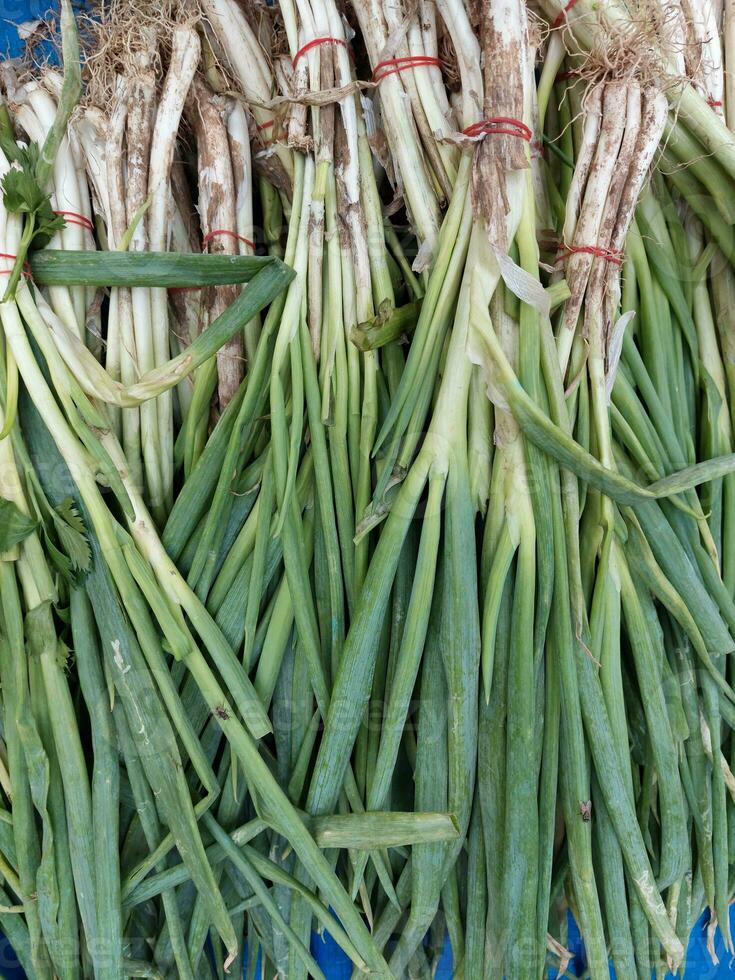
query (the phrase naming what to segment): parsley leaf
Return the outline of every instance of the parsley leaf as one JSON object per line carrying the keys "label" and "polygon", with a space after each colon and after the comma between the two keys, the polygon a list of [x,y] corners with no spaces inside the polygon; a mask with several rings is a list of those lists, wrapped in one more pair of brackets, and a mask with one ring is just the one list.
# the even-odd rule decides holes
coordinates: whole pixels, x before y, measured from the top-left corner
{"label": "parsley leaf", "polygon": [[26,169],[11,168],[4,177],[2,183],[5,206],[10,212],[32,214],[44,205],[44,200],[48,200],[39,187],[34,175]]}
{"label": "parsley leaf", "polygon": [[63,216],[57,214],[52,210],[50,201],[47,197],[36,212],[36,226],[32,243],[33,250],[44,248],[50,241],[57,232],[62,230],[66,224]]}
{"label": "parsley leaf", "polygon": [[88,571],[91,563],[91,552],[86,536],[86,530],[83,522],[71,498],[65,498],[53,511],[53,521],[59,543],[68,558],[75,573]]}
{"label": "parsley leaf", "polygon": [[[10,212],[26,215],[23,232],[17,258],[8,284],[5,300],[13,297],[28,252],[46,246],[52,238],[65,224],[63,216],[55,214],[51,204],[50,194],[45,191],[45,182],[40,175],[42,168],[41,154],[38,144],[31,143],[26,147],[17,147],[12,155],[13,165],[0,184],[6,209]],[[11,141],[4,127],[0,124],[0,142],[3,146]]]}
{"label": "parsley leaf", "polygon": [[91,551],[87,540],[85,526],[74,503],[71,498],[66,498],[55,508],[47,501],[40,488],[33,488],[32,482],[29,486],[33,508],[40,519],[39,533],[43,536],[44,550],[48,559],[64,581],[73,586],[78,585],[91,566]]}

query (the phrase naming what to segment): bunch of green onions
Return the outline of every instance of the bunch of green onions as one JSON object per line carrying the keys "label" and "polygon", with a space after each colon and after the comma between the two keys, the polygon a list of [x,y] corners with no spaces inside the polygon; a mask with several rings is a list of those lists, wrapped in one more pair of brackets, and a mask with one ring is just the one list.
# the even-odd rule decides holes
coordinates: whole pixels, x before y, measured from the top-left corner
{"label": "bunch of green onions", "polygon": [[29,977],[323,976],[311,932],[328,931],[360,975],[431,977],[448,936],[456,977],[543,978],[551,967],[568,976],[568,911],[580,923],[591,980],[685,970],[687,940],[706,909],[711,953],[717,927],[732,952],[728,913],[735,886],[735,671],[735,358],[731,325],[735,280],[729,183],[735,176],[731,5],[654,4],[634,16],[622,2],[489,0],[479,10],[458,0],[414,4],[356,0],[349,23],[334,0],[281,0],[277,8],[204,0],[199,11],[119,0],[91,22],[83,70],[72,9],[61,0],[62,71],[3,65],[0,120],[0,444],[0,925]]}

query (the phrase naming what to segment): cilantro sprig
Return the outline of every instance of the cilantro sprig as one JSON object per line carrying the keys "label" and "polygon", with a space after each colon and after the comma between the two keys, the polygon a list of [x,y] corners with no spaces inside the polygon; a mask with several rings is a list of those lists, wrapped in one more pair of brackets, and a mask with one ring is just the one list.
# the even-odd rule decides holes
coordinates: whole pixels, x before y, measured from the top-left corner
{"label": "cilantro sprig", "polygon": [[23,148],[12,142],[13,151],[9,154],[10,140],[2,149],[14,164],[2,180],[3,201],[8,212],[24,214],[26,218],[17,255],[3,301],[13,298],[27,256],[30,251],[44,247],[65,224],[63,217],[54,213],[49,194],[44,192],[38,178],[40,149],[34,142]]}
{"label": "cilantro sprig", "polygon": [[37,530],[43,540],[44,550],[50,562],[62,579],[73,587],[80,583],[91,566],[91,552],[84,523],[71,497],[64,498],[55,508],[50,504],[35,474],[31,470],[27,488],[32,511],[35,518],[31,530]]}

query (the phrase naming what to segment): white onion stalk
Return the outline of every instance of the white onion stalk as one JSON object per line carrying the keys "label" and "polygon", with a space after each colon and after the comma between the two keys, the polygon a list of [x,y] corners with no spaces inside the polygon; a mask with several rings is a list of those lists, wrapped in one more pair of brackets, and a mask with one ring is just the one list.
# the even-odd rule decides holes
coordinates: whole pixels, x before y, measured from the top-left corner
{"label": "white onion stalk", "polygon": [[478,119],[484,110],[483,92],[485,87],[482,71],[481,49],[470,22],[467,10],[460,0],[437,0],[437,5],[447,30],[450,34],[457,58],[461,81],[461,125],[465,127]]}
{"label": "white onion stalk", "polygon": [[[79,185],[80,214],[88,220],[94,228],[94,206],[95,182],[94,178],[87,179],[87,161],[86,150],[82,143],[82,134],[80,130],[81,119],[78,117],[68,123],[68,137]],[[60,72],[48,69],[42,77],[42,85],[53,97],[56,103],[61,99],[64,78]],[[93,288],[87,288],[86,293],[87,327],[90,328],[90,308],[97,308],[95,321],[97,335],[101,337],[100,326],[96,321],[100,320],[99,297]],[[84,227],[85,248],[95,248],[94,231]]]}
{"label": "white onion stalk", "polygon": [[[180,120],[187,94],[199,60],[200,44],[196,31],[183,27],[176,27],[173,33],[170,63],[158,104],[150,150],[150,163],[148,173],[148,194],[150,209],[147,216],[148,230],[148,247],[155,251],[165,251],[168,246],[168,233],[170,218],[170,172]],[[162,503],[168,509],[173,501],[173,429],[172,398],[170,393],[163,393],[156,402],[161,456]],[[150,292],[151,313],[153,326],[153,367],[160,366],[170,358],[170,351],[167,290],[153,288]]]}
{"label": "white onion stalk", "polygon": [[[88,181],[89,193],[96,212],[103,218],[99,233],[103,248],[109,248],[108,230],[111,226],[110,204],[107,185],[107,167],[105,157],[107,126],[104,112],[94,107],[89,107],[69,125],[83,163],[81,171]],[[111,289],[106,320],[106,335],[99,359],[114,379],[120,380],[120,358],[121,348],[119,332],[118,303],[117,289]],[[110,420],[118,439],[122,442],[122,425],[121,414],[115,407],[108,411]],[[138,467],[137,473],[139,478],[140,472]]]}
{"label": "white onion stalk", "polygon": [[[87,184],[75,150],[73,137],[70,132],[61,143],[54,164],[54,190],[58,209],[72,212],[61,234],[62,247],[67,250],[77,250],[94,248],[93,232],[74,221],[74,214],[91,221],[92,217]],[[51,128],[57,110],[56,99],[41,87],[32,83],[25,87],[29,102],[40,122],[45,135]],[[85,317],[85,299],[83,287],[75,287],[79,292],[72,292],[75,308],[80,325],[83,329]]]}
{"label": "white onion stalk", "polygon": [[[372,490],[371,466],[378,416],[377,378],[378,368],[378,356],[376,351],[367,351],[358,358],[361,380],[362,399],[360,407],[360,425],[356,469],[351,473],[355,507],[355,525],[369,504]],[[382,303],[393,304],[392,289],[379,274],[373,280],[369,264],[370,253],[364,234],[366,230],[365,216],[361,207],[351,205],[353,220],[349,230],[358,234],[350,234],[351,253],[347,273],[349,284],[347,288],[350,299],[354,298],[354,306],[358,323],[371,318]],[[368,544],[366,540],[357,543],[354,552],[355,565],[354,580],[356,589],[362,584],[367,568]],[[345,186],[341,181],[337,183],[336,205],[340,214],[350,207]],[[339,356],[340,346],[357,324],[343,320],[346,330],[342,338],[337,338],[337,353],[336,368],[344,367]],[[324,397],[330,397],[337,413],[345,409],[339,406],[339,379],[335,386],[338,394],[334,395],[325,388]],[[362,172],[364,183],[374,189],[374,178],[372,167],[363,167]],[[372,229],[380,227],[376,219],[374,194],[372,200]],[[356,255],[363,248],[360,262],[356,261]],[[376,303],[373,303],[373,281]],[[354,383],[358,385],[357,372]]]}
{"label": "white onion stalk", "polygon": [[707,102],[717,115],[723,117],[724,81],[719,29],[714,3],[710,0],[681,0],[690,39],[689,48],[692,52],[691,64],[687,64],[689,76],[698,86]]}
{"label": "white onion stalk", "polygon": [[107,126],[104,113],[96,107],[88,107],[79,118],[75,119],[72,124],[74,133],[77,136],[84,163],[81,173],[86,173],[90,195],[94,203],[94,208],[103,216],[106,226],[109,222],[110,206],[107,189],[106,176],[105,142],[107,131]]}
{"label": "white onion stalk", "polygon": [[[253,222],[253,211],[252,190],[254,179],[250,153],[250,142],[246,112],[240,102],[231,99],[228,103],[229,110],[226,120],[235,191],[235,229],[238,235],[238,250],[241,255],[250,255],[255,253],[249,242],[255,243],[255,232]],[[244,329],[244,337],[245,351],[248,361],[252,363],[260,333],[260,317],[249,322]]]}
{"label": "white onion stalk", "polygon": [[735,130],[735,0],[724,0],[724,8],[722,14],[723,63],[725,114],[727,125],[730,130]]}
{"label": "white onion stalk", "polygon": [[[56,599],[57,591],[47,567],[43,551],[38,536],[34,534],[9,551],[3,554],[3,560],[16,562],[19,576],[24,589],[40,591],[45,599]],[[24,514],[29,515],[29,509],[27,505],[11,439],[6,437],[0,441],[0,498],[12,501]],[[6,241],[8,214],[4,208],[0,208],[0,241]],[[0,408],[1,428],[5,425],[6,420],[2,408]],[[0,166],[4,173],[7,169],[7,162],[2,158]],[[13,355],[6,343],[6,358]],[[7,260],[3,260],[5,268],[11,265]]]}
{"label": "white onion stalk", "polygon": [[[105,151],[105,180],[109,210],[107,229],[109,247],[115,249],[120,247],[128,226],[126,172],[124,162],[124,142],[128,111],[129,83],[119,77],[108,123]],[[113,378],[118,377],[125,387],[134,384],[141,371],[138,360],[132,290],[125,288],[116,288],[110,292],[110,320],[108,326],[107,369]],[[142,424],[140,409],[136,406],[121,412],[122,443],[132,478],[138,487],[144,487],[143,463],[141,442]]]}
{"label": "white onion stalk", "polygon": [[582,152],[590,167],[576,168],[568,199],[564,227],[563,247],[598,247],[613,259],[582,252],[572,252],[565,257],[564,272],[572,293],[565,309],[557,338],[557,344],[562,375],[566,375],[573,345],[581,342],[577,332],[577,321],[582,310],[584,314],[583,337],[590,338],[590,332],[600,329],[605,340],[601,342],[604,351],[609,341],[620,297],[620,266],[614,260],[622,251],[638,197],[663,130],[666,112],[665,97],[650,89],[643,96],[637,83],[611,82],[603,88],[600,99],[591,100],[592,125],[584,127],[585,136],[598,130],[594,147],[587,142]]}
{"label": "white onion stalk", "polygon": [[[580,209],[571,239],[564,238],[562,246],[571,248],[597,246],[608,192],[613,179],[626,121],[626,90],[623,83],[613,82],[606,86],[602,98],[602,110],[600,132],[585,187]],[[572,291],[572,295],[566,305],[562,324],[557,340],[562,373],[566,373],[579,315],[585,295],[586,285],[595,257],[589,253],[572,251],[567,255],[565,263],[565,275]]]}
{"label": "white onion stalk", "polygon": [[[361,211],[357,114],[357,101],[351,95],[339,100],[340,119],[344,128],[345,149],[339,163],[339,178],[346,207],[342,217],[348,228],[352,244],[359,317],[372,315],[373,300],[368,259],[367,231]],[[317,36],[330,36],[345,42],[311,49],[299,62],[308,64],[312,90],[321,89],[321,57],[331,71],[338,89],[348,85],[352,79],[352,70],[346,44],[345,25],[333,0],[310,6],[301,0],[299,11],[307,26],[303,28],[298,40],[291,38],[292,54],[296,54],[296,43],[307,43],[311,38],[308,33],[311,29],[318,31]],[[316,145],[317,163],[321,171],[316,177],[315,196],[321,195],[320,178],[332,164],[330,122],[333,110],[326,106],[324,145]],[[316,108],[312,116],[318,133],[320,111]],[[316,217],[324,205],[319,198],[314,213]],[[289,6],[284,3],[281,8],[286,12]]]}
{"label": "white onion stalk", "polygon": [[[562,241],[571,241],[579,215],[584,190],[596,147],[601,123],[602,95],[602,86],[594,86],[587,95],[583,119],[579,129],[581,139],[575,142],[577,153],[573,178],[567,194],[564,221],[562,231]],[[557,281],[561,276],[561,271],[557,271],[552,281]]]}
{"label": "white onion stalk", "polygon": [[[171,343],[177,355],[197,337],[200,327],[201,290],[191,290],[169,290],[169,312],[174,324],[170,331]],[[174,252],[191,253],[198,251],[198,243],[194,237],[193,222],[187,220],[182,211],[182,205],[188,206],[188,191],[184,196],[184,189],[176,179],[177,167],[172,172],[174,190],[173,211],[170,227],[170,247]],[[186,421],[192,401],[196,372],[194,372],[177,385],[176,391],[182,420]]]}
{"label": "white onion stalk", "polygon": [[[191,198],[191,193],[183,166],[180,161],[175,160],[171,170],[171,218],[169,230],[169,247],[173,252],[190,253],[198,253],[201,249],[200,237],[201,233],[199,218]],[[172,339],[182,348],[191,343],[198,335],[202,326],[200,321],[201,307],[201,290],[169,290],[169,307],[177,328],[171,332]],[[192,374],[185,385],[187,392],[193,383],[196,375]],[[190,400],[190,393],[183,397],[187,406]],[[181,408],[185,415],[188,409]],[[178,392],[182,395],[182,387]]]}
{"label": "white onion stalk", "polygon": [[[372,491],[372,455],[378,423],[378,394],[377,390],[378,354],[374,351],[365,352],[353,361],[353,351],[348,352],[346,365],[341,359],[342,346],[358,323],[370,318],[384,307],[394,305],[393,289],[385,262],[385,244],[382,232],[382,211],[363,122],[358,123],[358,145],[353,147],[350,143],[343,149],[350,157],[350,164],[360,171],[361,203],[353,204],[348,200],[349,188],[341,179],[337,184],[336,205],[341,214],[346,207],[350,218],[348,225],[352,259],[343,275],[343,295],[345,291],[345,280],[349,279],[346,289],[349,305],[343,305],[344,314],[352,315],[352,300],[357,321],[343,318],[345,333],[337,339],[336,369],[341,372],[353,370],[353,384],[358,385],[359,371],[362,375],[359,441],[352,478],[355,507],[355,526],[369,505]],[[360,588],[367,572],[369,550],[367,540],[359,540],[354,551],[354,588]],[[334,399],[335,413],[340,420],[349,409],[350,392],[347,406],[340,402],[339,394]],[[341,388],[338,378],[335,390]],[[360,387],[354,391],[355,401]]]}
{"label": "white onion stalk", "polygon": [[[199,213],[205,240],[219,230],[229,232],[209,239],[209,251],[214,254],[238,255],[238,244],[233,236],[236,220],[234,179],[226,123],[227,104],[222,97],[215,95],[203,81],[196,79],[192,87],[191,116],[197,139],[199,186]],[[217,353],[218,396],[221,410],[230,402],[244,375],[243,352],[243,338],[241,334],[234,337]],[[237,288],[233,285],[213,287],[207,291],[205,299],[206,315],[210,323],[226,309],[237,296]]]}
{"label": "white onion stalk", "polygon": [[[420,0],[418,10],[418,26],[422,36],[423,50],[428,57],[439,57],[439,49],[436,19],[435,0]],[[431,81],[436,104],[446,119],[450,119],[453,113],[452,105],[440,72],[430,72],[428,76]],[[414,30],[412,24],[410,30]]]}
{"label": "white onion stalk", "polygon": [[[427,268],[434,252],[440,221],[439,205],[435,188],[430,178],[422,149],[421,141],[400,74],[392,74],[380,83],[379,91],[383,125],[395,168],[399,191],[405,198],[412,223],[416,229],[422,249],[421,264]],[[389,42],[389,29],[382,9],[377,0],[357,0],[352,6],[357,16],[372,66],[383,60],[383,52]]]}
{"label": "white onion stalk", "polygon": [[[127,92],[126,139],[127,149],[126,194],[126,227],[130,224],[147,199],[151,141],[156,108],[156,85],[153,67],[157,42],[156,35],[148,35],[147,48],[135,58],[135,72],[130,76]],[[148,402],[140,408],[141,429],[140,434],[146,492],[151,510],[156,520],[163,523],[167,510],[163,454],[163,441],[159,426],[158,410],[155,402]],[[155,368],[155,349],[151,290],[135,286],[131,291],[135,343],[136,369],[142,375]],[[129,242],[129,251],[144,251],[148,249],[148,223],[145,215],[135,228]]]}
{"label": "white onion stalk", "polygon": [[[97,248],[94,234],[95,220],[94,193],[87,180],[86,167],[86,157],[76,127],[69,126],[69,138],[80,187],[80,196],[82,204],[80,214],[87,218],[92,227],[84,229],[90,243],[89,247]],[[90,286],[85,289],[85,331],[88,342],[101,362],[104,358],[104,340],[102,330],[102,310],[104,290]],[[104,247],[104,235],[101,239]]]}
{"label": "white onion stalk", "polygon": [[[667,103],[664,95],[654,87],[649,87],[641,93],[640,123],[636,143],[617,207],[617,217],[607,246],[614,253],[622,253],[638,199],[648,174],[664,130],[667,114]],[[619,305],[621,293],[619,268],[613,263],[607,263],[607,282],[603,288],[605,308],[604,320],[608,346],[611,339],[611,333]],[[613,380],[608,372],[608,391]]]}
{"label": "white onion stalk", "polygon": [[[405,89],[412,108],[414,121],[420,134],[423,148],[429,159],[433,181],[441,191],[442,196],[449,200],[456,175],[457,155],[455,147],[437,140],[437,134],[448,135],[452,130],[449,123],[449,105],[442,83],[440,66],[422,65],[416,68],[408,67],[396,74]],[[388,3],[382,7],[388,32],[388,42],[379,55],[380,62],[399,57],[431,56],[436,49],[435,44],[427,52],[423,39],[435,40],[435,27],[432,32],[435,10],[433,4],[426,5],[423,12],[427,22],[419,24],[417,16],[399,4]],[[436,89],[441,91],[440,102],[435,96]]]}
{"label": "white onion stalk", "polygon": [[[439,67],[433,66],[426,70],[412,72],[430,130],[432,134],[450,132],[454,129],[453,112]],[[417,23],[412,20],[408,33],[408,40],[412,56],[424,54],[430,57],[439,57],[436,23],[436,13],[434,0],[421,0],[418,9]],[[451,186],[455,183],[458,163],[457,154],[452,146],[440,142],[438,149]]]}
{"label": "white onion stalk", "polygon": [[[319,360],[321,348],[322,310],[322,280],[325,218],[324,211],[325,188],[333,152],[334,128],[334,106],[315,107],[309,113],[305,101],[301,107],[297,107],[289,129],[289,135],[295,135],[297,127],[304,130],[304,148],[313,152],[317,167],[315,186],[310,201],[308,256],[308,292],[307,317],[315,358]],[[280,6],[288,39],[291,56],[294,58],[301,45],[312,38],[329,36],[328,24],[321,4],[317,4],[315,14],[307,1],[297,5],[288,0],[282,0]],[[333,45],[316,46],[299,59],[293,67],[291,86],[297,96],[321,91],[323,78],[327,85],[333,84],[334,76]],[[312,121],[312,138],[310,142],[306,136],[309,114]],[[297,7],[303,26],[300,31]]]}
{"label": "white onion stalk", "polygon": [[[201,8],[232,68],[258,125],[271,127],[267,132],[271,132],[275,113],[267,106],[273,96],[274,87],[272,70],[260,44],[244,15],[234,0],[203,0]],[[289,183],[293,180],[293,163],[290,150],[277,142],[273,148],[273,152]]]}
{"label": "white onion stalk", "polygon": [[[92,223],[92,210],[81,150],[76,134],[70,128],[60,145],[54,164],[54,178],[51,190],[52,202],[65,220],[65,227],[54,236],[49,246],[71,251],[96,248],[93,234],[86,222]],[[96,356],[101,357],[100,303],[96,298],[96,291],[92,288],[55,286],[48,289],[51,307],[81,339],[89,339],[96,352]],[[46,138],[57,113],[53,96],[34,82],[22,89],[25,101],[18,107],[17,118],[30,137],[41,145]],[[57,73],[46,73],[45,82],[53,92],[60,91],[60,81]]]}
{"label": "white onion stalk", "polygon": [[656,22],[660,43],[668,53],[672,69],[678,72],[684,78],[695,57],[696,42],[691,33],[684,10],[684,4],[688,0],[659,0],[660,11],[653,7],[652,12]]}
{"label": "white onion stalk", "polygon": [[[346,342],[346,350],[348,379],[347,390],[347,442],[350,472],[354,483],[359,472],[361,415],[360,393],[361,365],[358,351],[354,344]],[[334,300],[339,296],[341,308],[341,317],[336,321],[348,336],[349,325],[358,323],[356,303],[355,284],[350,260],[351,254],[350,243],[345,235],[338,235],[340,259],[339,270],[340,282],[339,293],[335,287]],[[326,394],[331,366],[330,349],[327,345],[327,354],[321,366],[323,390]],[[339,211],[339,202],[334,201],[335,218]],[[328,199],[328,223],[331,223],[330,213],[331,207]],[[323,417],[327,417],[327,407],[325,403],[322,412]],[[336,351],[340,350],[338,337],[336,343]],[[330,264],[330,276],[333,269]]]}
{"label": "white onion stalk", "polygon": [[[23,92],[29,100],[18,105],[15,112],[16,118],[31,140],[42,145],[53,121],[55,110],[51,97],[37,86],[28,86],[18,91]],[[78,194],[78,183],[67,136],[62,141],[53,169],[53,183],[51,189],[51,198],[53,210],[67,210],[79,214],[82,206]],[[85,291],[83,287],[49,287],[49,293],[53,306],[69,327],[83,339],[86,315],[85,304]],[[85,239],[84,229],[68,222],[64,229],[56,233],[49,244],[50,248],[67,248],[77,250],[91,246]]]}
{"label": "white onion stalk", "polygon": [[[595,244],[603,248],[609,248],[618,213],[620,200],[640,131],[641,111],[639,87],[634,82],[626,88],[607,86],[604,98],[603,125],[598,151],[613,154],[615,172],[603,199],[603,207],[594,239]],[[600,458],[606,467],[614,468],[608,410],[607,357],[612,323],[607,324],[603,313],[605,288],[609,268],[614,264],[601,257],[589,256],[591,260],[579,305],[575,304],[577,318],[584,298],[583,321],[583,333],[588,345],[588,368]],[[608,117],[608,93],[620,108],[624,129],[616,152],[605,139],[605,124]],[[565,318],[562,330],[573,331],[576,326]],[[564,373],[566,366],[560,346],[560,365]],[[617,280],[620,271],[617,265],[613,274]],[[574,272],[569,266],[569,275]]]}

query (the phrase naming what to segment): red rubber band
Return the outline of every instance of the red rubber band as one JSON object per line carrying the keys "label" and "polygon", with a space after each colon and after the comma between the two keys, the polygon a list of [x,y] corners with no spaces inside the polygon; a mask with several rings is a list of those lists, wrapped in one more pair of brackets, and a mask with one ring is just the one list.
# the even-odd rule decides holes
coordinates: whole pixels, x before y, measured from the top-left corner
{"label": "red rubber band", "polygon": [[225,229],[214,229],[205,235],[202,241],[203,250],[216,236],[226,236],[237,240],[249,246],[254,250],[256,249],[255,243],[249,239],[231,230]]}
{"label": "red rubber band", "polygon": [[338,44],[347,47],[347,42],[340,38],[329,36],[325,36],[312,39],[304,44],[296,53],[292,60],[292,67],[295,68],[300,58],[314,48],[323,44]]}
{"label": "red rubber band", "polygon": [[[29,263],[26,260],[23,267],[23,273],[26,277],[31,278],[31,271]],[[4,253],[0,253],[0,259],[6,259],[15,262],[17,255]],[[0,270],[0,275],[9,275],[12,273],[12,269],[7,269],[3,270]]]}
{"label": "red rubber band", "polygon": [[623,254],[620,250],[607,248],[593,245],[570,245],[562,244],[561,248],[561,252],[568,255],[575,254],[589,254],[603,259],[618,265],[622,265],[623,258]]}
{"label": "red rubber band", "polygon": [[94,231],[94,226],[91,220],[84,215],[69,211],[57,210],[53,212],[56,215],[64,217],[67,224],[75,225],[86,229],[93,233]]}
{"label": "red rubber band", "polygon": [[555,20],[552,25],[552,29],[557,29],[563,24],[568,14],[579,0],[568,0],[568,1]]}
{"label": "red rubber band", "polygon": [[715,108],[724,106],[722,101],[721,101],[710,98],[708,98],[707,103],[710,107]]}
{"label": "red rubber band", "polygon": [[441,59],[431,56],[417,55],[396,58],[383,61],[376,65],[372,77],[372,81],[377,84],[387,77],[391,75],[399,73],[407,69],[428,66],[442,67],[443,63]]}
{"label": "red rubber band", "polygon": [[533,135],[531,129],[520,120],[510,117],[492,117],[472,124],[463,130],[463,134],[469,137],[475,137],[489,135],[508,135],[518,137],[528,142],[532,141]]}
{"label": "red rubber band", "polygon": [[256,124],[256,129],[259,131],[263,131],[269,129],[273,127],[275,123],[275,119],[271,119],[261,124]]}

